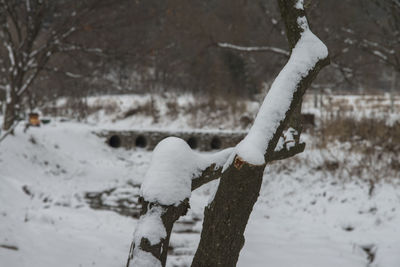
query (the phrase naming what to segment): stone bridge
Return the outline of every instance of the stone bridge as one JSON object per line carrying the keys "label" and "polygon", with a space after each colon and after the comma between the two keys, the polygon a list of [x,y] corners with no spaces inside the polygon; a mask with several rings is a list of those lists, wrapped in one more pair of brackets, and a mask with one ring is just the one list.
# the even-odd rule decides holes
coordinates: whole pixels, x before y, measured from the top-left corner
{"label": "stone bridge", "polygon": [[173,136],[181,138],[187,142],[192,149],[197,149],[203,151],[210,151],[234,146],[243,139],[247,132],[243,131],[217,131],[199,130],[177,131],[147,130],[105,130],[96,133],[99,137],[104,138],[104,141],[110,146],[115,148],[122,147],[129,149],[136,148],[145,148],[143,149],[153,150],[156,145],[163,139],[170,136]]}

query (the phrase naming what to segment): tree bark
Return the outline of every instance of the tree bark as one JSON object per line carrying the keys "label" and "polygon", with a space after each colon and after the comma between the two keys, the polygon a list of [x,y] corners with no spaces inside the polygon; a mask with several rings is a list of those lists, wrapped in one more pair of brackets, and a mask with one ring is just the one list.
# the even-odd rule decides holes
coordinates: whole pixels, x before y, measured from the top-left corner
{"label": "tree bark", "polygon": [[16,119],[16,103],[17,105],[16,97],[17,97],[14,90],[10,89],[9,95],[8,98],[10,99],[7,99],[5,105],[5,109],[3,123],[2,127],[4,131],[8,131],[13,126]]}
{"label": "tree bark", "polygon": [[[221,266],[227,267],[236,265],[240,252],[244,244],[244,232],[251,212],[259,194],[263,176],[263,172],[265,165],[255,166],[243,161],[237,154],[234,161],[222,175],[219,186],[214,199],[210,205],[205,209],[203,225],[200,242],[192,263],[192,267]],[[300,118],[291,116],[300,112],[302,98],[307,88],[315,78],[321,68],[329,63],[329,59],[325,58],[318,61],[308,74],[299,81],[295,90],[292,101],[284,119],[281,121],[268,145],[265,155],[266,163],[270,162],[275,148],[284,128],[290,123],[298,127]],[[297,0],[278,0],[279,5],[282,17],[285,23],[287,36],[291,50],[295,47],[301,36],[303,29],[298,19],[306,16],[304,9],[296,7]]]}
{"label": "tree bark", "polygon": [[[284,128],[289,124],[296,127],[300,125],[299,118],[292,115],[299,112],[303,95],[322,67],[329,63],[324,45],[315,37],[315,42],[323,47],[323,53],[319,52],[318,57],[311,56],[309,61],[312,66],[304,65],[304,72],[296,68],[289,72],[283,72],[284,78],[291,78],[287,75],[295,75],[296,83],[290,84],[291,88],[285,88],[291,95],[291,102],[284,104],[284,110],[279,110],[279,123],[272,126],[273,135],[262,141],[268,143],[264,152],[264,164],[257,165],[251,164],[235,154],[237,150],[232,150],[229,157],[234,159],[224,172],[222,166],[216,167],[215,163],[210,164],[198,177],[193,177],[191,187],[193,191],[203,184],[220,177],[220,184],[213,200],[205,210],[205,215],[200,242],[191,266],[200,267],[235,266],[244,243],[244,232],[249,218],[260,191],[265,165],[272,161],[286,158],[302,152],[305,145],[299,143],[298,137],[294,137],[295,146],[289,148],[284,145],[284,149],[275,152],[276,146],[283,133]],[[157,203],[146,202],[143,207],[141,219],[136,230],[140,235],[134,238],[128,260],[127,266],[140,266],[152,264],[165,267],[168,244],[173,224],[179,217],[185,213],[188,206],[183,202],[177,206],[164,206]],[[283,20],[286,24],[288,39],[291,50],[295,47],[307,28],[306,15],[300,0],[278,0]],[[152,244],[147,238],[152,234],[142,233],[141,226],[146,224],[146,217],[155,214],[158,222],[161,221],[166,232],[156,237]],[[298,64],[299,58],[295,57],[291,64]],[[314,52],[305,51],[309,54]],[[306,60],[302,58],[300,62]]]}
{"label": "tree bark", "polygon": [[[157,243],[151,245],[148,239],[142,236],[140,239],[134,238],[132,242],[126,266],[142,266],[135,262],[135,257],[140,257],[138,250],[149,253],[157,260],[158,260],[161,266],[165,266],[166,262],[169,243],[173,225],[182,215],[186,214],[186,211],[189,207],[188,199],[185,199],[179,206],[168,206],[162,205],[156,202],[147,202],[142,198],[138,201],[142,204],[141,217],[150,214],[157,209],[166,232],[165,238],[161,238]],[[212,163],[197,176],[193,177],[191,187],[192,191],[209,182],[220,178],[222,173],[223,167],[216,164],[216,163]],[[278,151],[274,151],[273,155],[267,160],[271,161],[276,160],[280,160],[291,157],[303,151],[305,147],[305,143],[297,144],[289,148],[285,147]],[[251,188],[251,179],[246,182],[246,177],[242,177],[236,182],[244,181],[242,196],[248,195],[243,191]],[[256,200],[257,196],[253,196],[248,203],[244,200],[243,209],[248,210],[248,217],[251,212],[252,203]],[[257,165],[254,169],[251,165],[250,170],[257,173],[250,176],[255,178],[260,177],[260,172],[264,170]],[[136,232],[140,228],[143,221],[140,220],[135,230]],[[234,244],[242,244],[240,240],[236,243],[237,239]],[[225,192],[228,197],[231,192]],[[249,172],[242,172],[241,174],[247,174]],[[227,149],[229,153],[232,149]],[[229,216],[228,212],[225,216]],[[226,155],[229,156],[228,152]],[[222,196],[217,196],[220,197],[226,197]]]}
{"label": "tree bark", "polygon": [[[220,184],[214,199],[210,205],[205,208],[203,227],[200,244],[193,260],[192,267],[219,266],[235,266],[244,243],[244,238],[243,233],[254,205],[258,197],[263,175],[264,166],[254,166],[247,164],[240,166],[240,160],[236,157],[235,162],[236,167],[226,171],[226,175],[220,180]],[[239,172],[237,168],[241,168]]]}
{"label": "tree bark", "polygon": [[170,237],[172,231],[173,225],[179,218],[181,216],[185,215],[189,207],[189,200],[187,199],[177,206],[168,206],[160,205],[155,203],[151,203],[141,200],[142,204],[141,216],[145,216],[147,214],[152,210],[157,209],[161,210],[161,220],[166,232],[166,237],[162,239],[156,244],[150,244],[148,238],[142,237],[139,244],[135,244],[135,240],[132,241],[130,250],[127,262],[126,267],[135,266],[135,264],[131,264],[136,250],[140,250],[151,253],[153,257],[159,260],[162,266],[166,265]]}

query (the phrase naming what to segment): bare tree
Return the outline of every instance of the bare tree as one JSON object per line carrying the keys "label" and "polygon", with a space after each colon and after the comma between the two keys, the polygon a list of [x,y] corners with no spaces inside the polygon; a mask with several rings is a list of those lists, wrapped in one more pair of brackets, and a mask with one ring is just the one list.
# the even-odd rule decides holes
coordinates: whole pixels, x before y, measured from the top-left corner
{"label": "bare tree", "polygon": [[[393,68],[396,72],[400,72],[400,0],[374,0],[365,2],[364,3],[364,10],[368,17],[374,24],[377,29],[377,32],[369,32],[366,34],[358,37],[358,43],[365,51],[376,57],[389,67]],[[372,9],[367,7],[372,4]],[[373,10],[374,14],[371,14]]]}
{"label": "bare tree", "polygon": [[299,132],[291,127],[283,134],[292,117],[299,109],[303,95],[320,70],[329,63],[327,48],[310,30],[308,24],[302,0],[278,0],[282,18],[286,26],[286,32],[291,52],[289,60],[276,79],[264,101],[254,123],[247,136],[237,146],[210,156],[199,155],[192,151],[183,140],[176,138],[166,138],[154,150],[151,164],[141,188],[142,211],[131,246],[127,266],[165,266],[169,242],[173,224],[180,216],[184,215],[189,207],[190,192],[211,180],[220,179],[219,186],[211,203],[206,207],[200,243],[191,266],[235,266],[244,243],[244,231],[251,212],[259,193],[265,166],[272,161],[284,159],[296,155],[304,150],[305,144],[299,141]]}
{"label": "bare tree", "polygon": [[[28,92],[34,82],[41,73],[47,71],[61,72],[61,66],[50,66],[49,62],[56,54],[69,51],[87,49],[82,46],[74,43],[69,39],[84,26],[80,24],[82,18],[86,16],[93,8],[94,2],[86,1],[76,1],[20,0],[0,0],[0,53],[3,57],[0,61],[0,68],[1,72],[0,81],[0,89],[6,91],[6,103],[4,109],[4,121],[2,127],[5,131],[13,127],[24,97]],[[80,77],[78,74],[70,72],[63,72],[67,76],[74,78]]]}

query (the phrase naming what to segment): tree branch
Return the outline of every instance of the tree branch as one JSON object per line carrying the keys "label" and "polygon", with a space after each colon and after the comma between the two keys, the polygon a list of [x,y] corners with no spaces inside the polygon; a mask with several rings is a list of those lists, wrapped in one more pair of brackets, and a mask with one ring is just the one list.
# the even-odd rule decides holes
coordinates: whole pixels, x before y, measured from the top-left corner
{"label": "tree branch", "polygon": [[226,48],[243,52],[270,52],[288,57],[290,56],[290,53],[287,51],[279,48],[268,46],[256,46],[250,47],[244,46],[240,46],[228,43],[217,43],[217,46],[221,48]]}
{"label": "tree branch", "polygon": [[[214,199],[206,209],[200,243],[191,266],[235,266],[240,251],[244,243],[243,234],[253,206],[257,199],[261,185],[265,164],[272,161],[286,158],[301,153],[306,145],[300,142],[295,130],[289,129],[282,139],[280,146],[276,148],[284,129],[302,98],[306,90],[321,68],[329,63],[328,54],[325,46],[309,29],[301,0],[279,0],[282,16],[286,24],[288,39],[292,51],[288,62],[277,78],[260,109],[253,126],[243,141],[237,146],[222,154],[225,164],[221,164],[220,157],[212,160],[208,159],[206,165],[203,158],[193,153],[185,142],[176,138],[165,138],[154,150],[151,164],[141,188],[141,194],[145,203],[142,208],[142,212],[128,258],[127,266],[166,266],[166,253],[173,224],[182,214],[186,213],[188,197],[191,191],[212,180],[220,178],[220,183]],[[172,195],[177,193],[172,190],[179,187],[179,196]],[[230,245],[229,249],[226,248],[226,243]],[[167,183],[164,187],[161,183]]]}
{"label": "tree branch", "polygon": [[10,134],[12,134],[14,130],[18,125],[20,121],[19,120],[17,121],[6,131],[1,135],[0,136],[0,143]]}
{"label": "tree branch", "polygon": [[[244,233],[250,214],[257,199],[261,186],[265,165],[272,160],[274,154],[278,160],[287,155],[286,151],[274,152],[282,133],[292,115],[298,107],[307,88],[315,78],[320,69],[329,63],[328,54],[326,48],[320,40],[309,30],[304,9],[301,0],[278,0],[282,18],[285,23],[288,40],[291,51],[290,59],[276,79],[265,99],[256,118],[254,123],[247,136],[236,146],[234,155],[230,159],[229,165],[222,174],[219,186],[212,202],[205,208],[203,226],[200,242],[192,263],[192,267],[213,266],[236,266],[240,251],[244,244]],[[304,144],[293,147],[293,154],[304,150]],[[230,244],[227,250],[226,244]]]}

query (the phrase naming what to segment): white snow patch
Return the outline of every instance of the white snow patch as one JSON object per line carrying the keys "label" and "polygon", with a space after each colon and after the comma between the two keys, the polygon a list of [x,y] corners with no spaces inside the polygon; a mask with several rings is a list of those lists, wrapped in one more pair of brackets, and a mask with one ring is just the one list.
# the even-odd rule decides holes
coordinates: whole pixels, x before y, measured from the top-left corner
{"label": "white snow patch", "polygon": [[221,166],[225,163],[226,159],[231,153],[232,149],[227,149],[213,155],[205,156],[193,151],[185,141],[179,138],[174,137],[170,137],[161,141],[154,149],[150,166],[145,176],[144,182],[141,187],[141,194],[146,201],[152,202],[156,202],[163,205],[178,205],[191,195],[191,180],[197,176],[205,169],[213,163],[216,163],[217,166]]}
{"label": "white snow patch", "polygon": [[138,249],[137,251],[136,249],[133,255],[133,259],[131,263],[130,262],[130,266],[141,267],[160,267],[162,266],[160,261],[151,254],[150,252],[146,252],[142,250]]}
{"label": "white snow patch", "polygon": [[295,8],[300,9],[304,9],[304,0],[298,0],[295,5]]}
{"label": "white snow patch", "polygon": [[152,246],[160,242],[160,240],[166,238],[166,231],[161,219],[162,211],[161,207],[152,207],[146,214],[141,216],[136,228],[134,237],[136,245],[139,246],[142,238],[147,238]]}
{"label": "white snow patch", "polygon": [[[91,132],[99,129],[76,123],[59,123],[52,120],[51,124],[29,129],[25,134],[22,125],[16,128],[15,135],[7,137],[0,145],[0,245],[9,245],[18,247],[17,251],[0,247],[0,266],[45,267],[96,266],[100,267],[125,266],[131,240],[132,228],[136,228],[138,220],[107,211],[92,210],[81,196],[86,192],[115,188],[126,191],[128,180],[139,185],[150,163],[151,153],[143,150],[110,149],[103,141]],[[264,176],[262,188],[245,233],[246,241],[238,261],[237,267],[265,267],[267,262],[270,266],[301,267],[319,266],[330,267],[364,267],[368,265],[367,255],[359,246],[372,245],[376,246],[376,257],[371,267],[400,267],[400,208],[399,174],[376,184],[373,196],[368,196],[368,184],[359,177],[348,177],[346,172],[331,173],[319,168],[324,162],[321,152],[312,142],[319,136],[302,135],[307,141],[309,149],[297,156],[297,160],[278,162],[268,166]],[[175,253],[168,255],[167,266],[189,267],[200,238],[199,233],[174,233],[170,238]],[[196,218],[195,230],[200,231],[204,208],[212,194],[212,185],[207,184],[193,192],[190,200],[192,208],[182,220],[191,221]],[[335,98],[361,100],[360,109],[376,103],[360,96],[338,96]],[[354,154],[343,151],[341,147],[333,152],[337,158],[358,161]],[[155,258],[147,254],[132,260],[148,259],[140,266],[159,266]],[[22,186],[27,186],[33,195],[24,194]],[[353,226],[353,231],[342,229],[345,225]],[[36,145],[30,142],[31,137],[36,140]],[[229,157],[229,149],[224,156]],[[201,153],[206,156],[211,153]]]}
{"label": "white snow patch", "polygon": [[264,157],[268,144],[280,123],[285,117],[285,115],[289,108],[298,83],[320,59],[328,57],[328,50],[321,40],[316,36],[307,28],[303,24],[304,31],[300,39],[296,45],[288,62],[282,70],[272,85],[247,136],[237,145],[236,149],[237,155],[246,161],[251,164],[258,165],[264,164]]}

